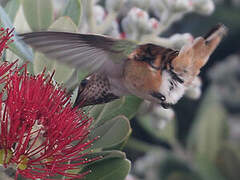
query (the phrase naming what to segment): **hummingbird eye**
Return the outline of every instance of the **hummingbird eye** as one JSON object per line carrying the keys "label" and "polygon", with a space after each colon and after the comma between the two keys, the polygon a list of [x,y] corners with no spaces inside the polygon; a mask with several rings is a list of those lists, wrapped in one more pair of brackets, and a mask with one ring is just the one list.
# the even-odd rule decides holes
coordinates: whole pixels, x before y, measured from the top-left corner
{"label": "hummingbird eye", "polygon": [[159,66],[155,66],[154,61],[155,60],[151,61],[148,63],[152,66],[151,67],[157,70],[160,70],[161,69],[161,65]]}
{"label": "hummingbird eye", "polygon": [[162,94],[158,92],[155,92],[151,93],[152,96],[156,98],[161,100],[162,102],[166,101],[166,97]]}

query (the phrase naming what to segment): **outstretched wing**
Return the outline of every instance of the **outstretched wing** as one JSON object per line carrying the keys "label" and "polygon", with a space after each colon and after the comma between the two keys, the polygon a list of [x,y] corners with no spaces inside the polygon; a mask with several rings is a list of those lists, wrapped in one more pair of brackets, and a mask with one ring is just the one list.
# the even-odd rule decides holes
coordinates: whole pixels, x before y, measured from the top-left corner
{"label": "outstretched wing", "polygon": [[137,47],[136,43],[131,41],[114,39],[109,37],[99,35],[87,34],[80,34],[64,32],[55,32],[48,31],[44,32],[35,32],[20,34],[21,39],[35,49],[43,53],[47,56],[62,62],[78,68],[87,70],[93,72],[101,68],[103,71],[110,66],[111,69],[117,64],[121,64],[133,50]]}

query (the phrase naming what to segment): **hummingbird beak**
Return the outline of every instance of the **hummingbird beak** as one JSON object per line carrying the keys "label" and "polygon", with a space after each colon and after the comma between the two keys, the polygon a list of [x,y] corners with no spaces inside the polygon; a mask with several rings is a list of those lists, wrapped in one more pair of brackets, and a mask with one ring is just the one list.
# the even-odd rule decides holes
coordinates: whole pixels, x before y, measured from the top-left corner
{"label": "hummingbird beak", "polygon": [[172,65],[175,72],[179,74],[183,74],[189,77],[186,83],[190,83],[193,77],[197,76],[199,74],[200,70],[207,62],[210,56],[216,48],[220,42],[223,36],[227,33],[227,29],[224,25],[220,24],[218,24],[213,28],[203,37],[199,37],[194,40],[193,43],[184,46],[180,51],[179,55],[172,61]]}

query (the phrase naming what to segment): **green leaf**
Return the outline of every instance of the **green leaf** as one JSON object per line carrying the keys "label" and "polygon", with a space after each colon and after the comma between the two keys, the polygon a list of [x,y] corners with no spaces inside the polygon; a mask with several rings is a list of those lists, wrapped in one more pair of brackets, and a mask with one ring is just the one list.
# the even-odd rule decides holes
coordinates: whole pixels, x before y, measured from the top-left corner
{"label": "green leaf", "polygon": [[57,19],[57,20],[53,22],[49,28],[50,31],[57,31],[72,32],[77,32],[77,27],[75,23],[71,20],[72,19],[66,16],[62,17],[61,17]]}
{"label": "green leaf", "polygon": [[239,168],[240,166],[240,151],[239,147],[237,148],[230,144],[224,144],[223,148],[219,151],[217,158],[216,164],[219,169],[221,172],[226,178],[226,179],[233,180],[239,180],[240,174]]}
{"label": "green leaf", "polygon": [[[15,12],[16,14],[15,21],[14,19],[13,26],[14,26],[16,31],[19,33],[26,32],[30,31],[30,28],[26,21],[25,16],[24,18],[23,9],[21,5],[18,9],[19,10]],[[15,53],[12,51],[7,50],[6,53],[6,57],[7,61],[12,62],[16,60],[17,58],[18,60],[18,64],[21,65],[23,64],[25,59],[21,57],[20,57]],[[10,12],[13,8],[14,9],[14,7],[10,7]],[[25,42],[22,42],[25,46],[27,46],[23,43]],[[12,2],[11,0],[9,3]],[[16,4],[18,4],[17,2]],[[14,11],[16,10],[12,10]],[[18,3],[18,0],[17,1]]]}
{"label": "green leaf", "polygon": [[131,164],[129,160],[121,158],[111,158],[101,161],[99,161],[88,166],[84,168],[82,172],[85,172],[89,170],[92,171],[83,179],[86,180],[124,180],[128,173],[129,173]]}
{"label": "green leaf", "polygon": [[119,144],[125,140],[131,132],[131,128],[129,122],[129,121],[126,117],[122,116],[119,116],[101,125],[94,129],[90,135],[89,139],[92,139],[98,136],[100,136],[100,138],[96,140],[93,144],[92,148],[94,149],[99,148],[105,148],[112,147]]}
{"label": "green leaf", "polygon": [[121,114],[125,116],[129,119],[132,119],[136,114],[142,102],[142,99],[139,98],[135,96],[125,96],[124,99],[125,99],[123,105],[119,109],[114,112],[117,113]]}
{"label": "green leaf", "polygon": [[174,155],[170,153],[165,156],[165,157],[161,162],[159,166],[159,179],[166,180],[202,180],[202,179],[199,175],[193,168],[194,167],[190,166],[189,165],[187,162],[180,159]]}
{"label": "green leaf", "polygon": [[99,120],[97,120],[100,115],[103,111],[105,104],[99,104],[101,105],[96,105],[92,107],[91,108],[88,112],[90,117],[93,117],[94,119],[94,123],[95,123]]}
{"label": "green leaf", "polygon": [[127,144],[126,142],[126,147],[131,149],[135,151],[146,153],[152,151],[160,152],[165,153],[166,151],[166,149],[165,149],[161,146],[154,145],[137,139],[132,137],[131,136],[128,140]]}
{"label": "green leaf", "polygon": [[54,70],[55,68],[55,73],[54,78],[57,82],[61,83],[65,83],[70,78],[74,72],[74,68],[69,67],[63,64],[56,62],[55,61],[53,68]]}
{"label": "green leaf", "polygon": [[[96,110],[101,109],[100,113],[99,111],[99,116],[97,117],[96,118],[95,123],[101,124],[119,115],[123,115],[121,114],[116,114],[115,111],[121,107],[125,100],[125,97],[122,98],[117,100],[115,100],[109,103],[101,105],[97,105],[96,107],[94,106],[92,110],[90,112],[94,111],[93,112],[95,113],[95,117],[96,115]],[[103,108],[99,108],[99,106],[101,107]]]}
{"label": "green leaf", "polygon": [[[19,57],[25,59],[23,60],[27,60],[32,61],[33,57],[33,54],[30,48],[27,47],[22,41],[18,40],[18,39],[15,32],[13,32],[14,36],[12,37],[13,43],[12,42],[9,46],[9,49],[13,52]],[[6,28],[13,29],[13,25],[9,17],[6,13],[4,9],[0,6],[0,25],[4,27],[6,30]]]}
{"label": "green leaf", "polygon": [[203,179],[209,180],[207,179],[214,180],[226,180],[222,175],[221,171],[219,171],[219,170],[215,165],[215,163],[213,163],[206,158],[207,157],[204,157],[200,158],[196,160],[195,161],[197,170]]}
{"label": "green leaf", "polygon": [[101,157],[101,158],[97,160],[87,164],[86,166],[89,166],[91,164],[96,163],[96,161],[101,161],[114,158],[120,158],[125,159],[126,157],[125,153],[121,151],[114,150],[110,151],[102,151],[98,152],[90,153],[83,157],[88,159],[92,159],[96,158]]}
{"label": "green leaf", "polygon": [[64,16],[69,16],[73,21],[76,25],[80,25],[79,24],[81,13],[81,1],[79,0],[69,0],[65,8],[63,13],[61,14]]}
{"label": "green leaf", "polygon": [[[95,113],[95,117],[97,113],[99,115],[96,117],[96,123],[99,124],[100,124],[112,119],[113,118],[120,115],[123,115],[129,119],[133,118],[133,116],[135,116],[142,101],[142,100],[137,97],[133,96],[125,96],[121,98],[121,99],[113,101],[109,103],[100,106],[103,106],[103,108],[101,107],[95,106],[97,107],[93,107],[92,111]],[[95,108],[96,108],[98,113],[94,112],[96,111]],[[101,109],[101,112],[98,111]]]}
{"label": "green leaf", "polygon": [[19,33],[23,33],[30,32],[31,30],[30,26],[28,24],[24,15],[23,8],[23,7],[24,6],[20,5],[19,10],[18,10],[13,24],[16,29],[17,32]]}
{"label": "green leaf", "polygon": [[194,174],[183,172],[182,172],[177,171],[172,173],[165,179],[168,180],[204,180]]}
{"label": "green leaf", "polygon": [[[126,159],[126,156],[124,152],[114,150],[112,151],[103,151],[90,153],[81,158],[89,160],[88,161],[88,163],[83,165],[80,167],[76,169],[67,172],[70,172],[76,174],[80,173],[80,171],[85,172],[88,167],[89,169],[89,166],[95,164],[100,161],[105,161],[111,159]],[[55,177],[55,179],[58,179],[62,177],[60,177]],[[84,171],[81,170],[85,167]],[[79,163],[83,161],[81,160],[80,160]],[[77,163],[75,160],[74,163]]]}
{"label": "green leaf", "polygon": [[36,51],[33,63],[34,74],[38,74],[41,73],[46,67],[46,72],[50,72],[50,74],[53,70],[54,61],[49,60],[46,56],[41,53],[37,52]]}
{"label": "green leaf", "polygon": [[20,0],[12,0],[8,1],[8,2],[6,6],[5,5],[5,10],[12,22],[13,21],[14,21],[15,18],[18,10],[20,6]]}
{"label": "green leaf", "polygon": [[196,119],[190,132],[188,142],[188,146],[197,158],[204,156],[213,161],[216,157],[218,151],[224,140],[225,130],[226,126],[226,114],[225,110],[221,104],[220,102],[214,86],[213,86],[208,89],[208,90],[202,102],[198,113]]}
{"label": "green leaf", "polygon": [[22,0],[23,7],[25,16],[28,23],[32,30],[35,31],[47,30],[51,23],[52,23],[53,17],[53,10],[52,1],[46,0]]}
{"label": "green leaf", "polygon": [[[152,118],[154,118],[149,114],[145,114],[147,115],[142,115],[137,118],[139,122],[143,129],[147,131],[150,134],[155,137],[165,141],[168,143],[172,144],[175,143],[176,139],[176,134],[175,121],[176,121],[175,119],[168,121],[170,122],[165,122],[167,123],[165,127],[161,129],[154,127],[153,126],[151,119]],[[160,119],[159,121],[161,121]]]}

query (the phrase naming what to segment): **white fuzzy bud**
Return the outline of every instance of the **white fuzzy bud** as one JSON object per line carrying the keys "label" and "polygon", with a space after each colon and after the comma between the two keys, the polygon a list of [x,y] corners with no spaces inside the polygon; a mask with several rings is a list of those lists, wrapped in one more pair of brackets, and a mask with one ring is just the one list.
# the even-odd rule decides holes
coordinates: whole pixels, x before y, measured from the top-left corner
{"label": "white fuzzy bud", "polygon": [[170,108],[168,109],[164,109],[162,106],[158,105],[154,107],[152,114],[153,116],[158,118],[159,119],[171,120],[173,119],[175,115],[174,111]]}
{"label": "white fuzzy bud", "polygon": [[149,32],[153,32],[154,30],[158,29],[159,25],[159,21],[158,20],[154,18],[150,18],[148,24]]}
{"label": "white fuzzy bud", "polygon": [[209,15],[214,11],[215,7],[215,6],[212,0],[194,0],[193,2],[194,10],[199,13],[201,14],[208,15]]}
{"label": "white fuzzy bud", "polygon": [[158,106],[154,106],[154,108],[152,112],[151,113],[151,118],[152,116],[151,120],[153,128],[161,129],[165,128],[168,123],[175,117],[175,113],[174,113],[173,109],[165,109],[159,105]]}
{"label": "white fuzzy bud", "polygon": [[93,8],[93,10],[94,16],[96,20],[96,24],[98,25],[102,23],[105,17],[105,11],[103,7],[99,5],[95,5]]}
{"label": "white fuzzy bud", "polygon": [[106,30],[106,34],[107,34],[115,38],[120,38],[119,25],[117,21],[113,21],[110,27],[108,27],[110,28]]}
{"label": "white fuzzy bud", "polygon": [[58,16],[61,12],[67,2],[67,0],[53,0],[52,3],[53,3],[53,7],[54,15]]}
{"label": "white fuzzy bud", "polygon": [[122,21],[122,24],[125,34],[126,32],[127,38],[136,39],[139,35],[148,34],[149,34],[159,27],[159,22],[154,18],[150,18],[149,20],[149,16],[147,12],[141,9],[135,7],[131,9],[128,14]]}
{"label": "white fuzzy bud", "polygon": [[193,5],[192,0],[165,0],[165,2],[167,6],[171,11],[176,12],[188,12],[193,10]]}
{"label": "white fuzzy bud", "polygon": [[185,97],[186,96],[189,98],[194,99],[198,99],[201,95],[201,87],[202,83],[200,78],[198,77],[196,77],[192,82],[190,86],[186,89],[185,93]]}
{"label": "white fuzzy bud", "polygon": [[192,43],[194,38],[193,37],[190,33],[186,33],[182,34],[176,34],[172,35],[169,39],[172,45],[170,46],[174,49],[179,49],[186,44],[191,43]]}
{"label": "white fuzzy bud", "polygon": [[149,18],[149,16],[147,12],[139,8],[134,7],[134,8],[131,9],[128,15],[129,15],[129,16],[133,23],[139,27],[140,28],[144,28],[148,22]]}

